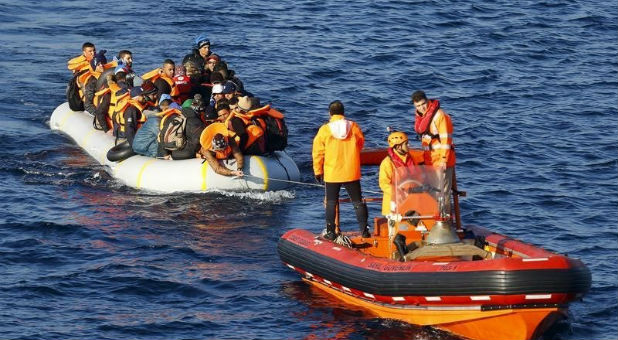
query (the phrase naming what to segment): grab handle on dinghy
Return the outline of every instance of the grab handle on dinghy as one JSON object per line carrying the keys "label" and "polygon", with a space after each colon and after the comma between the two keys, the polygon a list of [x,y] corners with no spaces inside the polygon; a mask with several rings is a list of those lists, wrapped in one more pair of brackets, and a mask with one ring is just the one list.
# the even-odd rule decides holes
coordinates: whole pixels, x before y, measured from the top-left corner
{"label": "grab handle on dinghy", "polygon": [[112,162],[119,162],[124,160],[134,155],[136,155],[128,141],[125,141],[119,144],[118,144],[110,149],[107,153],[107,159]]}

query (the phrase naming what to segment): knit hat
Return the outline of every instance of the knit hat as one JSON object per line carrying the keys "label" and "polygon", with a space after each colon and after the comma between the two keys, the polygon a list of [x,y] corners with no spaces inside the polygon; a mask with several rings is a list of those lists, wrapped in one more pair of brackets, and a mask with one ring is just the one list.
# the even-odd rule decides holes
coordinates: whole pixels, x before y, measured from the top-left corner
{"label": "knit hat", "polygon": [[199,34],[195,39],[195,45],[197,49],[199,49],[206,45],[210,45],[210,43],[209,39],[205,37],[206,36]]}
{"label": "knit hat", "polygon": [[107,64],[107,59],[105,56],[105,52],[106,54],[107,50],[101,50],[94,56],[90,63],[91,67],[93,70],[96,69],[97,65],[99,64],[103,65]]}
{"label": "knit hat", "polygon": [[206,59],[207,61],[212,60],[214,60],[218,62],[220,61],[220,57],[216,54],[210,54]]}
{"label": "knit hat", "polygon": [[131,89],[130,94],[131,98],[133,98],[140,95],[147,95],[153,93],[155,93],[157,90],[153,83],[150,80],[143,82],[141,86],[137,86]]}
{"label": "knit hat", "polygon": [[142,87],[143,94],[149,94],[157,92],[157,88],[154,85],[150,80],[145,80],[141,85],[141,89]]}

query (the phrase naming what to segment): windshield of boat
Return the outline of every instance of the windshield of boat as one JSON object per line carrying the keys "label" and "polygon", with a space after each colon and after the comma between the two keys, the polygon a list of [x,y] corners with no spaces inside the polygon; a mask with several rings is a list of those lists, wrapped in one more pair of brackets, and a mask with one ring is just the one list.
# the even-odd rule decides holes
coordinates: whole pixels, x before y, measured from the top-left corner
{"label": "windshield of boat", "polygon": [[404,218],[412,216],[426,216],[439,217],[444,210],[445,202],[449,198],[443,191],[445,179],[445,172],[431,166],[419,165],[404,166],[396,167],[393,172],[391,207],[391,214],[401,215]]}

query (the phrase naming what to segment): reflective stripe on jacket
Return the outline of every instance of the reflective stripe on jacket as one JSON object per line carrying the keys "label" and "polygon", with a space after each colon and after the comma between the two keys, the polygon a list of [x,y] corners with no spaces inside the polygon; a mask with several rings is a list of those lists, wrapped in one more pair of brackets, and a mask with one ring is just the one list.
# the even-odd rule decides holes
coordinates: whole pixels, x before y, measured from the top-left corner
{"label": "reflective stripe on jacket", "polygon": [[432,164],[436,166],[445,165],[449,167],[455,166],[456,160],[452,137],[453,131],[453,126],[450,116],[440,109],[435,114],[430,125],[428,134],[423,134],[421,138],[421,142],[424,152],[424,160],[425,164],[430,165]]}

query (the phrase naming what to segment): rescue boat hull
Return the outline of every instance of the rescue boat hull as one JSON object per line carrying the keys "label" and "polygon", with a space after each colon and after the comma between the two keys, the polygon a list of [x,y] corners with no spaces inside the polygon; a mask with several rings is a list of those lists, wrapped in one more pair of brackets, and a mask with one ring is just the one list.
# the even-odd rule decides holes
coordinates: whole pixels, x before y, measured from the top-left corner
{"label": "rescue boat hull", "polygon": [[[468,227],[468,231],[485,239],[495,258],[486,260],[453,260],[400,262],[386,258],[371,256],[356,248],[344,247],[316,236],[305,230],[298,229],[292,230],[283,235],[278,244],[279,255],[286,265],[299,273],[306,282],[348,303],[362,307],[379,317],[396,319],[415,324],[432,326],[473,339],[533,339],[557,320],[564,317],[569,303],[580,298],[589,290],[591,282],[590,272],[584,264],[577,260],[568,258],[478,227]],[[375,233],[370,241],[381,242]],[[363,240],[350,233],[352,240]],[[372,247],[371,242],[362,246]]]}
{"label": "rescue boat hull", "polygon": [[303,278],[305,282],[347,303],[364,309],[377,317],[388,319],[395,319],[413,324],[434,327],[473,339],[491,339],[502,340],[525,339],[535,339],[545,332],[556,321],[567,318],[566,309],[556,307],[548,308],[529,308],[493,310],[486,311],[478,310],[434,307],[434,308],[421,307],[417,308],[391,306],[386,304],[379,304],[355,298],[343,292],[316,281]]}
{"label": "rescue boat hull", "polygon": [[[200,159],[174,160],[164,160],[139,155],[135,155],[119,162],[112,162],[107,159],[107,152],[115,146],[115,137],[93,128],[92,122],[93,117],[82,111],[73,111],[69,108],[68,103],[63,103],[55,109],[50,118],[50,128],[65,133],[100,164],[104,165],[107,172],[123,184],[133,188],[162,193],[181,192],[202,192],[212,190],[237,191],[274,191],[287,189],[300,178],[300,172],[294,161],[284,152],[277,151],[271,156],[245,156],[243,172],[247,175],[241,178],[218,175],[204,162]],[[234,160],[226,160],[225,165],[232,169],[236,168]]]}

